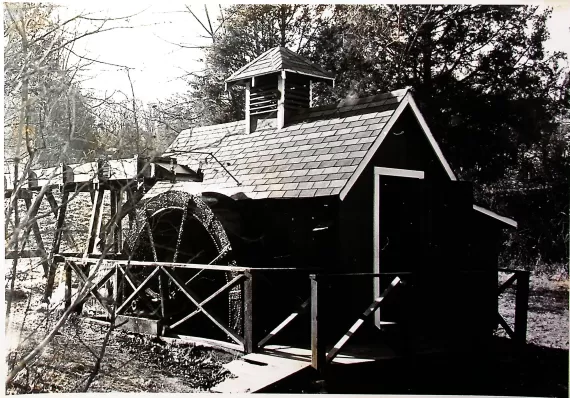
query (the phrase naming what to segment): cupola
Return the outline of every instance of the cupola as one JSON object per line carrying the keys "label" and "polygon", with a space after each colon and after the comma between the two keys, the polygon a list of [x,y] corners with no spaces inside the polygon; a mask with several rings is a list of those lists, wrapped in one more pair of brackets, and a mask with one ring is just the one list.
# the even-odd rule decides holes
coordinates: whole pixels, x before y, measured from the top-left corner
{"label": "cupola", "polygon": [[245,86],[245,110],[246,132],[252,132],[261,126],[280,128],[284,127],[287,123],[289,115],[297,110],[310,108],[312,104],[312,92],[311,83],[319,81],[334,84],[334,75],[285,47],[276,47],[267,51],[231,75],[226,81],[226,85],[238,84]]}

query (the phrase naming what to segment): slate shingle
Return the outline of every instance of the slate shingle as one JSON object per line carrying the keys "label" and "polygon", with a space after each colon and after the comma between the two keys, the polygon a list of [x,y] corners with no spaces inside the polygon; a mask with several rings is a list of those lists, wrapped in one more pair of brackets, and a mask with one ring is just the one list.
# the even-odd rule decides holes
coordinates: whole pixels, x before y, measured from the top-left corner
{"label": "slate shingle", "polygon": [[[344,186],[384,128],[407,91],[397,91],[383,95],[347,101],[343,100],[341,104],[309,109],[291,117],[290,125],[277,131],[269,124],[250,134],[246,134],[244,121],[184,130],[164,154],[177,157],[179,163],[196,168],[201,160],[205,176],[202,185],[204,190],[226,187],[238,189],[254,198],[298,197],[330,195],[338,193]],[[227,172],[214,161],[208,158],[208,164],[203,163],[207,155],[190,153],[191,150],[214,153],[217,159],[226,166]],[[238,179],[242,184],[238,187],[228,172]]]}

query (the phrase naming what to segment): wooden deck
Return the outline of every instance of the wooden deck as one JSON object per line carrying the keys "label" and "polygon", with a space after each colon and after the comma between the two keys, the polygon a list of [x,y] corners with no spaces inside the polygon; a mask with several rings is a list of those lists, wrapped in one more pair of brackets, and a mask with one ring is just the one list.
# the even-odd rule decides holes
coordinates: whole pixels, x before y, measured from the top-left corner
{"label": "wooden deck", "polygon": [[[311,367],[311,350],[307,348],[302,348],[283,345],[268,345],[259,353],[251,353],[224,365],[235,377],[227,379],[218,385],[212,388],[212,392],[225,393],[254,393],[270,387],[275,384],[297,374],[303,370]],[[364,347],[350,345],[332,361],[331,365],[350,365],[366,363],[399,357],[397,353],[385,345],[376,344]],[[332,346],[327,348],[331,350]]]}

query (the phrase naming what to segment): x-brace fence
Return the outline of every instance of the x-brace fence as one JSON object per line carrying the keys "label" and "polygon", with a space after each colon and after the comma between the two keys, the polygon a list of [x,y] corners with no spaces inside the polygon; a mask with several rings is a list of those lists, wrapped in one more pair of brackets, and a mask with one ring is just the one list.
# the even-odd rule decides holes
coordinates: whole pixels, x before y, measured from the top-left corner
{"label": "x-brace fence", "polygon": [[[153,317],[160,322],[160,333],[166,334],[182,325],[189,323],[199,314],[203,314],[219,330],[225,334],[231,343],[219,342],[223,345],[246,352],[253,352],[259,347],[254,324],[254,284],[270,282],[263,273],[290,272],[296,273],[301,270],[289,268],[255,268],[228,266],[118,260],[100,260],[91,258],[65,257],[66,287],[66,306],[71,306],[72,272],[80,286],[89,284],[87,296],[79,305],[79,309],[88,298],[93,298],[104,310],[108,318],[124,315],[136,298],[146,307],[145,317]],[[237,327],[231,325],[223,319],[222,314],[209,306],[214,300],[227,293],[238,286],[243,293],[243,323]],[[196,293],[195,288],[204,272],[231,273],[232,277],[205,298]],[[172,303],[169,299],[173,293],[179,293],[195,308],[176,320],[169,317],[169,305],[181,305]],[[149,294],[149,286],[158,280],[160,295],[158,300]],[[187,281],[176,272],[181,270],[193,270],[198,271]],[[99,292],[106,285],[112,280],[112,294],[105,296]],[[143,279],[134,270],[140,271],[142,268],[147,270]],[[89,266],[97,268],[97,272],[87,270]],[[311,270],[305,270],[305,276]],[[127,285],[129,293],[125,294]]]}
{"label": "x-brace fence", "polygon": [[[89,294],[102,306],[109,316],[122,314],[137,296],[149,310],[148,314],[157,316],[162,322],[162,334],[190,321],[201,313],[231,340],[231,347],[248,353],[263,350],[269,342],[295,321],[309,312],[311,336],[310,341],[312,366],[320,372],[338,356],[352,337],[394,291],[405,285],[413,273],[406,272],[394,273],[310,274],[311,270],[303,270],[291,268],[256,268],[225,266],[115,260],[100,260],[98,277],[90,281],[84,268],[87,263],[96,264],[99,260],[66,257],[65,264],[67,285],[66,304],[71,305],[71,273],[73,272],[80,283],[90,283]],[[331,293],[327,285],[329,281],[350,278],[374,279],[381,277],[392,281],[354,321],[351,326],[328,351],[325,344],[328,325],[335,319],[326,319],[327,296]],[[285,313],[279,313],[283,318],[263,337],[259,336],[260,329],[255,324],[266,315],[260,310],[259,299],[273,303],[276,298],[289,301],[292,297],[273,292],[274,297],[254,297],[255,287],[268,282],[267,274],[283,271],[290,275],[294,273],[297,283],[310,280],[310,295],[304,300],[298,297],[300,304],[285,317]],[[507,270],[514,273],[498,290],[499,295],[517,281],[515,328],[514,332],[499,314],[499,322],[514,340],[525,342],[528,301],[528,272]],[[232,327],[226,322],[208,305],[218,297],[238,286],[243,290],[243,328]],[[200,274],[207,271],[232,272],[233,277],[204,299],[199,298],[193,287]],[[175,321],[167,316],[169,301],[164,288],[168,282],[196,308]],[[160,306],[152,303],[156,301],[145,292],[151,281],[158,279],[160,283]],[[102,296],[99,291],[111,278],[113,287],[112,298]],[[198,270],[187,282],[176,273],[181,268]],[[150,268],[143,281],[136,279],[132,271],[138,268]],[[121,297],[122,286],[129,284],[131,291],[126,297]]]}

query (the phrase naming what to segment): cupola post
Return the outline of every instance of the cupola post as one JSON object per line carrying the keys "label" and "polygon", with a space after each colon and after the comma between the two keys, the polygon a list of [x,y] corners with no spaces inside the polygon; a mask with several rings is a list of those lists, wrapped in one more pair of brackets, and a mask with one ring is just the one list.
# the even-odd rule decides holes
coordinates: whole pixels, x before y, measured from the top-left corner
{"label": "cupola post", "polygon": [[267,51],[251,62],[238,70],[226,80],[226,85],[235,84],[243,85],[245,90],[245,117],[246,133],[251,133],[260,128],[268,128],[281,129],[287,125],[289,115],[294,112],[310,108],[312,104],[311,92],[311,81],[321,81],[334,84],[334,76],[328,72],[295,53],[283,47],[277,47]]}

